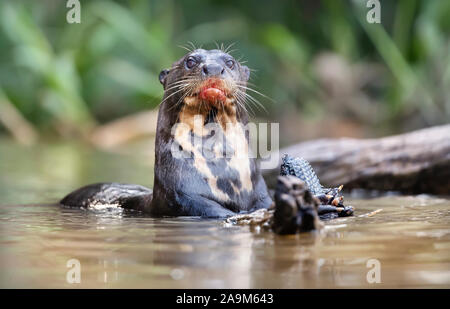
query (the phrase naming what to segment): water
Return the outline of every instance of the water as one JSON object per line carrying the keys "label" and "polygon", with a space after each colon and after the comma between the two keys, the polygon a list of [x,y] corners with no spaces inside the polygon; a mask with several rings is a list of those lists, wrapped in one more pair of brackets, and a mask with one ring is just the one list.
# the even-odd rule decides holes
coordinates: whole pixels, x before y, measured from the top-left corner
{"label": "water", "polygon": [[[279,236],[269,232],[251,229],[247,226],[224,226],[220,221],[189,218],[157,219],[115,211],[86,211],[61,208],[53,204],[70,190],[86,183],[111,180],[143,184],[152,187],[152,157],[130,148],[127,154],[102,153],[74,144],[42,145],[30,148],[23,148],[4,140],[0,141],[0,287],[89,288],[93,287],[136,288],[322,288],[362,287],[378,288],[395,287],[450,287],[450,199],[428,196],[390,196],[368,199],[347,199],[347,203],[356,207],[355,217],[343,218],[328,222],[320,233],[288,236]],[[70,284],[66,282],[67,262],[76,258],[81,264],[81,284]],[[369,259],[377,259],[380,263],[381,283],[367,283],[367,274],[372,268],[366,266]],[[369,217],[365,215],[378,209],[383,209]],[[151,144],[145,146],[152,153]]]}

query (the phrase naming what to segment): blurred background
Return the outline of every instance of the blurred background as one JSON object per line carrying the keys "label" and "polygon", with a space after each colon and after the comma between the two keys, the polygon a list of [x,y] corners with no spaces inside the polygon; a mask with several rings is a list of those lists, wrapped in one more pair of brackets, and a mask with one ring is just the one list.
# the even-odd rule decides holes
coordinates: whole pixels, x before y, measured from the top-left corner
{"label": "blurred background", "polygon": [[265,107],[266,111],[252,107],[254,120],[280,122],[282,145],[327,136],[377,137],[450,122],[450,1],[436,0],[417,0],[381,1],[381,24],[369,24],[366,20],[367,11],[366,0],[342,1],[329,0],[313,1],[161,1],[135,0],[111,1],[81,1],[81,24],[69,24],[66,20],[66,0],[5,0],[0,3],[0,135],[9,136],[23,144],[61,140],[73,140],[108,149],[145,135],[151,135],[155,125],[151,112],[159,105],[163,92],[157,76],[162,69],[168,67],[186,52],[181,46],[195,45],[213,49],[218,44],[234,44],[232,54],[254,70],[251,77],[252,87],[270,98],[254,95]]}

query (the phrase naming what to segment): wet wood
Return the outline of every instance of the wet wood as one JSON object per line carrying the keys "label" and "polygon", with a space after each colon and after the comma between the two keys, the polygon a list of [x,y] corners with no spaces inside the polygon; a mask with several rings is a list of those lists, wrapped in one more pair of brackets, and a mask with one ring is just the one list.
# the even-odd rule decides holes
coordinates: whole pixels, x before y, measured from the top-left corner
{"label": "wet wood", "polygon": [[[293,156],[303,157],[311,163],[323,185],[332,187],[343,184],[346,189],[360,188],[372,190],[389,190],[407,193],[419,193],[450,194],[450,125],[444,125],[411,132],[404,134],[376,139],[356,139],[348,138],[315,140],[294,145],[280,150],[280,161],[282,154],[287,153]],[[279,168],[263,171],[266,180],[272,188],[279,172]]]}

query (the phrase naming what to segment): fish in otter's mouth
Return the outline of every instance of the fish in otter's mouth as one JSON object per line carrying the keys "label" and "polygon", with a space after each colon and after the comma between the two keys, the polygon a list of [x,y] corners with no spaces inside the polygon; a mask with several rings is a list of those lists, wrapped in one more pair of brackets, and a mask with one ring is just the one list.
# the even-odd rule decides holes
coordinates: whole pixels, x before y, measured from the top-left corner
{"label": "fish in otter's mouth", "polygon": [[223,80],[215,78],[211,78],[201,83],[199,91],[197,95],[199,99],[210,102],[210,103],[225,102],[227,98],[233,98],[230,96],[229,89],[223,81]]}

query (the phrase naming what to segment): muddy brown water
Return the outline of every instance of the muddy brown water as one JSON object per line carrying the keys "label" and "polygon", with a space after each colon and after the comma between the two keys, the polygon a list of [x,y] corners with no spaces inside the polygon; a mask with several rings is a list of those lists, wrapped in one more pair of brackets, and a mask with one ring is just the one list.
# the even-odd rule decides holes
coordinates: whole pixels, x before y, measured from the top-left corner
{"label": "muddy brown water", "polygon": [[[324,229],[318,233],[289,236],[279,236],[263,230],[252,230],[246,226],[225,226],[221,221],[196,218],[153,218],[114,210],[88,211],[61,208],[53,204],[69,191],[83,184],[100,181],[113,181],[137,183],[151,187],[152,158],[132,149],[123,155],[94,151],[76,144],[49,144],[26,148],[14,144],[7,140],[0,140],[0,287],[89,288],[329,288],[360,287],[375,288],[398,287],[450,287],[450,198],[423,195],[417,196],[385,196],[370,198],[346,197],[347,204],[356,207],[355,217],[337,219],[327,222]],[[81,283],[67,283],[68,262],[71,258],[80,261]],[[378,260],[381,283],[369,283],[366,277],[372,278],[377,266],[367,265],[370,260]],[[148,153],[152,153],[152,143],[148,143]],[[382,209],[371,217],[366,214]]]}

